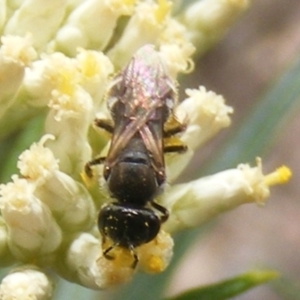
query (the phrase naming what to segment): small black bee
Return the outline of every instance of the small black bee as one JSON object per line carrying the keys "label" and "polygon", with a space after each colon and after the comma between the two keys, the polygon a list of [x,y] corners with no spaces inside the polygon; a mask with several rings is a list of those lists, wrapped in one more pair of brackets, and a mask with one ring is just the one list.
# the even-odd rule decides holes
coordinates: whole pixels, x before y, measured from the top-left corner
{"label": "small black bee", "polygon": [[[114,79],[108,95],[108,104],[113,121],[98,119],[94,120],[96,125],[112,134],[111,144],[107,157],[99,157],[87,163],[85,167],[86,174],[91,177],[92,173],[91,166],[104,163],[103,175],[111,195],[116,201],[105,205],[101,208],[98,219],[98,225],[104,243],[107,237],[112,241],[112,245],[103,251],[103,255],[109,259],[113,259],[108,253],[116,246],[129,249],[134,259],[131,267],[135,268],[138,262],[138,257],[135,248],[152,240],[157,236],[162,223],[168,219],[168,210],[154,201],[155,197],[160,193],[166,180],[164,157],[163,153],[170,152],[183,152],[187,148],[178,140],[175,144],[173,135],[184,130],[185,126],[177,121],[172,113],[176,97],[176,91],[175,84],[167,74],[158,54],[152,45],[146,45],[137,51],[129,63]],[[166,142],[172,136],[172,143]]]}

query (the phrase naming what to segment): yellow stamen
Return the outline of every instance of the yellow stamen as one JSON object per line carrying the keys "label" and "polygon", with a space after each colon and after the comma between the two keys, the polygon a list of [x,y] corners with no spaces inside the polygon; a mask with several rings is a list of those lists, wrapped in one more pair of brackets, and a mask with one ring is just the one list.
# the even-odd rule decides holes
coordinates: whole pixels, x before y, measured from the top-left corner
{"label": "yellow stamen", "polygon": [[265,184],[269,186],[280,184],[284,184],[284,183],[288,182],[292,175],[292,173],[290,169],[286,166],[281,166],[281,167],[277,169],[273,172],[269,174],[264,177]]}
{"label": "yellow stamen", "polygon": [[162,272],[165,268],[165,266],[161,258],[157,256],[151,256],[151,257],[148,262],[147,267],[147,272],[152,273],[158,273]]}
{"label": "yellow stamen", "polygon": [[161,23],[169,12],[170,12],[172,5],[173,4],[169,1],[165,0],[159,0],[158,2],[158,6],[154,11],[154,15],[157,22],[157,23]]}
{"label": "yellow stamen", "polygon": [[76,75],[68,70],[62,70],[59,74],[57,87],[59,91],[63,94],[65,94],[71,96],[74,92],[74,76],[76,76]]}
{"label": "yellow stamen", "polygon": [[92,77],[99,73],[99,70],[96,68],[97,64],[95,60],[95,58],[92,54],[88,53],[85,55],[85,59],[82,62],[81,68],[82,72],[85,77]]}

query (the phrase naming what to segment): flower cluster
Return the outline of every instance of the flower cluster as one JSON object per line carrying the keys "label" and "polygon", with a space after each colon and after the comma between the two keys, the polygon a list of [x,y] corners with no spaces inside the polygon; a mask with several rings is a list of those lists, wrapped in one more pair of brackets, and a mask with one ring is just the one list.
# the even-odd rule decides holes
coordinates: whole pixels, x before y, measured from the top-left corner
{"label": "flower cluster", "polygon": [[[245,165],[184,184],[171,185],[186,166],[197,149],[222,129],[230,125],[230,115],[233,111],[221,96],[202,87],[186,90],[187,98],[176,107],[175,113],[178,120],[187,123],[187,130],[179,137],[189,148],[183,155],[167,157],[167,177],[170,184],[158,201],[170,211],[170,217],[154,240],[137,248],[140,261],[137,270],[131,268],[132,257],[127,249],[116,247],[113,260],[107,260],[103,255],[103,245],[95,223],[98,211],[103,203],[109,201],[107,191],[101,186],[87,186],[81,177],[84,166],[95,154],[106,151],[109,138],[104,132],[95,133],[91,126],[95,117],[110,117],[105,101],[105,94],[109,86],[111,76],[122,68],[130,59],[135,51],[145,44],[154,44],[171,77],[175,80],[178,74],[193,71],[193,62],[191,56],[196,51],[200,54],[213,45],[248,4],[248,0],[205,0],[197,2],[184,9],[173,7],[170,0],[147,1],[127,0],[47,1],[28,0],[0,3],[0,26],[2,34],[0,52],[0,106],[1,139],[21,127],[29,119],[45,113],[45,135],[20,155],[18,163],[19,174],[13,175],[11,182],[0,185],[0,257],[2,266],[18,264],[3,280],[0,286],[0,299],[50,299],[53,287],[51,279],[46,270],[50,268],[66,279],[91,288],[100,289],[128,281],[136,270],[153,273],[161,272],[167,267],[172,256],[173,241],[170,234],[180,229],[197,226],[222,212],[250,202],[265,203],[271,185],[287,181],[290,175],[289,169],[283,167],[268,175],[263,175],[260,159],[255,167]],[[173,11],[181,12],[174,15]]]}

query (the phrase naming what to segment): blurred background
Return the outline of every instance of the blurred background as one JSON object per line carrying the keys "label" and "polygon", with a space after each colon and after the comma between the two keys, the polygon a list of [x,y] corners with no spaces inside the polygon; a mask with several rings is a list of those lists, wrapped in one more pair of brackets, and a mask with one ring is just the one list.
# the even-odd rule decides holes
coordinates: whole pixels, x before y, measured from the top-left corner
{"label": "blurred background", "polygon": [[[262,155],[265,174],[284,164],[292,169],[294,175],[288,184],[272,188],[271,195],[265,206],[245,205],[218,218],[199,238],[185,254],[169,287],[167,295],[173,295],[188,288],[218,281],[255,268],[266,267],[277,270],[283,275],[284,279],[274,284],[258,287],[237,298],[242,300],[261,299],[268,300],[291,299],[300,299],[300,246],[300,138],[300,94],[297,102],[280,121],[275,137],[271,142],[271,147]],[[300,0],[254,0],[248,10],[233,27],[222,41],[197,62],[197,70],[181,82],[181,90],[184,86],[196,88],[200,84],[224,96],[228,105],[233,106],[235,110],[231,127],[220,134],[196,155],[189,169],[181,179],[183,181],[196,177],[207,160],[214,160],[215,151],[243,121],[277,79],[300,57]],[[300,85],[300,73],[299,75],[298,86]],[[253,164],[255,161],[244,161]],[[260,126],[265,127],[263,122]]]}

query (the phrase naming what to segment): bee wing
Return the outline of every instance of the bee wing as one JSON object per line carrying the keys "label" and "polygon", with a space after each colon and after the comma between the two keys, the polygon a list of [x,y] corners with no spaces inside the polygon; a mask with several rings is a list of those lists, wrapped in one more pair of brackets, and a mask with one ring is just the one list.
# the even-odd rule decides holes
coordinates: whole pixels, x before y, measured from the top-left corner
{"label": "bee wing", "polygon": [[[160,136],[156,136],[156,131],[150,131],[152,130],[148,127],[150,126],[145,126],[140,129],[140,133],[144,143],[152,158],[152,165],[156,173],[158,173],[161,178],[165,177],[164,165],[163,146],[162,141],[162,137]],[[157,133],[160,133],[159,130]]]}
{"label": "bee wing", "polygon": [[154,166],[159,168],[163,165],[162,152],[162,146],[157,147],[154,130],[148,127],[147,122],[155,117],[157,108],[167,106],[173,106],[173,95],[168,95],[175,93],[173,85],[165,70],[164,66],[158,54],[152,45],[147,45],[139,50],[134,56],[126,67],[115,80],[111,88],[112,102],[109,106],[112,108],[116,105],[123,103],[125,107],[122,115],[118,115],[117,126],[114,132],[110,149],[106,161],[109,165],[113,165],[116,161],[119,153],[128,143],[138,131],[143,138],[145,145],[148,150],[154,157]]}
{"label": "bee wing", "polygon": [[[144,114],[137,117],[131,120],[128,118],[126,118],[127,122],[123,122],[123,123],[117,130],[114,134],[112,140],[110,148],[106,161],[108,164],[113,165],[117,158],[118,154],[127,144],[134,135],[138,132],[144,132],[144,139],[145,145],[147,149],[154,149],[154,140],[150,130],[147,133],[147,130],[142,130],[149,127],[145,125],[151,117],[153,112],[157,107],[161,106],[161,102],[159,98],[158,100],[152,102],[149,109]],[[159,153],[158,152],[155,148],[155,153]]]}

